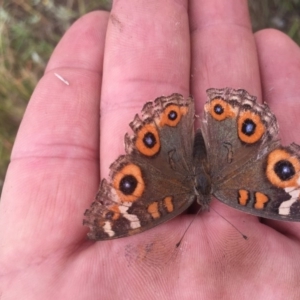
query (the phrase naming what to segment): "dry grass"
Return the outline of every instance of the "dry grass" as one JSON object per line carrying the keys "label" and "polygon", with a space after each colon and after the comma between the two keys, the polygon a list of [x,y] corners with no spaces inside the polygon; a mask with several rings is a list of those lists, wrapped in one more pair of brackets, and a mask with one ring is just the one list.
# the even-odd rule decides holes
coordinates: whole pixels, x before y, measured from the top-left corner
{"label": "dry grass", "polygon": [[[29,98],[38,80],[42,76],[45,66],[54,47],[68,27],[72,24],[74,20],[90,11],[98,9],[110,9],[110,0],[87,1],[81,0],[58,1],[50,0],[34,0],[30,1],[20,0],[7,1],[3,2],[0,8],[0,106],[0,194],[2,187],[3,181],[9,160],[10,154],[16,133]],[[300,0],[287,1],[279,0],[249,0],[249,4],[253,23],[253,27],[255,31],[262,28],[271,27],[283,30],[300,45]]]}

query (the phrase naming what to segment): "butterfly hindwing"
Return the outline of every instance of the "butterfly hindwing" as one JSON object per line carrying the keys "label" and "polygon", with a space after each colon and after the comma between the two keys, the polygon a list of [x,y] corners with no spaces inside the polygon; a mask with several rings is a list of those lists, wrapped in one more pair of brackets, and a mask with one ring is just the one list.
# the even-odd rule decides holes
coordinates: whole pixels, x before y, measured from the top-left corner
{"label": "butterfly hindwing", "polygon": [[193,180],[191,181],[190,174],[193,167],[191,158],[193,150],[194,128],[194,104],[191,98],[184,99],[181,95],[175,94],[168,97],[161,97],[152,102],[146,103],[141,113],[141,117],[136,115],[130,125],[134,133],[133,137],[126,134],[125,139],[126,155],[120,156],[111,166],[110,179],[102,181],[95,201],[85,214],[84,224],[90,227],[89,238],[99,240],[111,239],[134,234],[151,228],[176,216],[186,209],[194,200]]}
{"label": "butterfly hindwing", "polygon": [[299,146],[294,144],[287,147],[281,146],[278,137],[278,127],[276,119],[266,104],[256,103],[256,99],[243,90],[223,89],[212,89],[208,91],[209,100],[205,106],[205,116],[203,120],[203,126],[204,138],[208,147],[208,159],[211,170],[212,189],[214,196],[226,204],[254,215],[272,219],[300,221],[299,188],[300,155]]}

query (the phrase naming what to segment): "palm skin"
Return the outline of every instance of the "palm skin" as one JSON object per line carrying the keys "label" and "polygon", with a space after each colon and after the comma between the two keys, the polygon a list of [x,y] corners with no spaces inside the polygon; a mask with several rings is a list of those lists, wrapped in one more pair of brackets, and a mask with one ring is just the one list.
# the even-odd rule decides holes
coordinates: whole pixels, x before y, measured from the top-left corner
{"label": "palm skin", "polygon": [[[87,228],[82,226],[83,213],[94,198],[101,176],[107,177],[109,164],[123,151],[123,137],[134,114],[140,110],[144,102],[176,92],[186,96],[191,93],[197,101],[197,112],[201,112],[205,98],[205,89],[212,87],[226,87],[243,88],[267,102],[278,118],[283,143],[300,142],[296,128],[300,109],[297,103],[299,97],[300,53],[298,46],[283,34],[273,30],[265,30],[252,35],[246,1],[197,0],[189,1],[115,1],[111,13],[93,12],[78,20],[64,36],[51,57],[45,73],[31,98],[16,140],[1,199],[0,214],[0,292],[2,299],[115,299],[300,299],[300,224],[263,220],[232,209],[214,200],[212,206],[247,236],[247,241],[231,226],[211,210],[197,216],[178,249],[175,245],[194,216],[182,215],[167,223],[135,236],[104,242],[93,242],[86,239]],[[68,87],[53,74],[59,74],[70,82]]]}

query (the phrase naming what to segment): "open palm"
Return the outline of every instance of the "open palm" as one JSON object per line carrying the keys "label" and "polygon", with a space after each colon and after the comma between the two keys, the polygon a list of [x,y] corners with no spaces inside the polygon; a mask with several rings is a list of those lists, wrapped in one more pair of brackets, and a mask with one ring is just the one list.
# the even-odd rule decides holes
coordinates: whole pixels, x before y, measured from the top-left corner
{"label": "open palm", "polygon": [[[82,226],[83,213],[93,200],[101,177],[107,177],[109,166],[123,150],[123,137],[128,128],[128,124],[146,101],[176,92],[186,96],[191,93],[196,100],[197,113],[201,113],[207,88],[220,88],[224,87],[243,88],[267,102],[278,118],[283,143],[300,142],[297,126],[300,112],[299,96],[300,60],[300,49],[286,36],[274,30],[266,30],[252,35],[246,1],[227,0],[130,1],[120,0],[115,2],[111,13],[93,12],[78,20],[65,35],[54,52],[43,77],[36,88],[26,112],[16,140],[1,199],[0,216],[0,299],[116,299],[300,299],[300,224],[263,220],[232,209],[214,200],[212,206],[249,237],[247,241],[231,226],[213,211],[198,215],[178,248],[174,247],[194,216],[185,215],[136,236],[104,242],[91,242],[86,239],[87,228]],[[55,73],[66,79],[69,85],[58,79]]]}

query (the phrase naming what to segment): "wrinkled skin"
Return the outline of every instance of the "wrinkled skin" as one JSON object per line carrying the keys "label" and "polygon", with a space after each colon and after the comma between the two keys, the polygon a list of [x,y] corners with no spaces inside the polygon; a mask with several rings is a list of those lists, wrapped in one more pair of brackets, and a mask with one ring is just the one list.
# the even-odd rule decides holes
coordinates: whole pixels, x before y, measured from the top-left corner
{"label": "wrinkled skin", "polygon": [[[99,11],[88,14],[73,24],[56,48],[45,71],[31,98],[16,140],[1,199],[0,218],[0,299],[221,299],[300,299],[300,224],[263,220],[234,210],[214,200],[211,206],[249,237],[247,241],[228,223],[213,211],[199,214],[186,234],[180,247],[175,247],[194,215],[182,215],[167,223],[135,236],[106,242],[91,242],[86,239],[87,228],[82,226],[83,212],[91,203],[97,190],[101,176],[107,176],[109,164],[123,152],[123,135],[128,129],[128,124],[146,101],[176,92],[186,96],[191,93],[197,101],[197,112],[201,114],[207,87],[221,87],[243,88],[269,104],[279,121],[283,143],[300,142],[299,130],[300,96],[300,48],[282,33],[269,29],[252,34],[246,1],[226,0],[175,0],[171,1],[115,0],[111,14]],[[57,73],[70,82],[67,86],[53,74]]]}

